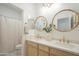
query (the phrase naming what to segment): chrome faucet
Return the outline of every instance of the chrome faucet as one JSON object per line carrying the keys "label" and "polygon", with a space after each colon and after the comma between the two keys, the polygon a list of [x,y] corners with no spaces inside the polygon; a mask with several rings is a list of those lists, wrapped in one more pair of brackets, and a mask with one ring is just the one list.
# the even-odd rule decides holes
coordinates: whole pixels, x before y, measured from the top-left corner
{"label": "chrome faucet", "polygon": [[67,41],[63,35],[62,39],[59,39],[59,42],[64,43],[68,43],[69,45],[70,41],[68,39]]}

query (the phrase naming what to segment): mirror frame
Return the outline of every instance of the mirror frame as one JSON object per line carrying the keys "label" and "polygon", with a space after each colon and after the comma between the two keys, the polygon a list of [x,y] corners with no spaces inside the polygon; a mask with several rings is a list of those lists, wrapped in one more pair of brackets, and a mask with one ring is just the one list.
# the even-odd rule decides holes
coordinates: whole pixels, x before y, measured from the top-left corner
{"label": "mirror frame", "polygon": [[[35,25],[35,24],[39,18],[44,18],[45,20],[45,22],[46,24],[44,28],[46,28],[48,23],[46,18],[43,16],[40,16],[36,17],[36,18],[34,22],[34,27]],[[43,30],[43,29],[42,28],[42,30]]]}
{"label": "mirror frame", "polygon": [[[62,32],[69,32],[76,28],[79,24],[79,13],[73,10],[69,9],[64,9],[60,11],[55,14],[52,20],[52,27],[56,30]],[[78,17],[78,24],[70,30],[64,31],[60,30],[55,28],[53,23],[54,19],[59,13],[64,12],[62,11],[67,11],[74,12]]]}

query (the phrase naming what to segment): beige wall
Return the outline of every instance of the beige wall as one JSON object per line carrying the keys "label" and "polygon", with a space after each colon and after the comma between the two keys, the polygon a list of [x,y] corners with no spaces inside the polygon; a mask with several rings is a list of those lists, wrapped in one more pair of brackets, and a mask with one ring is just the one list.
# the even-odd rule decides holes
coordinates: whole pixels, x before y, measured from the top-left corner
{"label": "beige wall", "polygon": [[[50,8],[40,7],[40,8],[39,12],[40,10],[39,15],[45,16],[47,18],[48,22],[49,25],[52,21],[54,15],[59,11],[63,9],[71,9],[77,11],[79,14],[79,4],[77,3],[72,3],[70,4],[53,4]],[[51,36],[58,39],[62,38],[64,36],[66,40],[69,40],[74,42],[79,43],[79,26],[77,27],[72,31],[68,32],[60,32],[53,29],[55,31],[53,31]]]}
{"label": "beige wall", "polygon": [[23,11],[23,18],[24,22],[27,22],[30,15],[30,18],[33,18],[39,15],[39,6],[38,8],[39,4],[35,3],[14,3],[12,4],[22,9]]}
{"label": "beige wall", "polygon": [[[59,11],[63,9],[71,9],[76,11],[79,12],[79,3],[71,3],[67,4],[69,3],[61,4],[62,3],[58,4],[54,4],[50,7],[52,8],[45,8],[47,7],[44,8],[41,3],[37,4],[13,4],[23,9],[24,11],[24,16],[23,14],[24,18],[24,22],[27,21],[28,17],[28,13],[29,14],[33,16],[45,16],[47,18],[48,22],[48,24],[50,24],[54,15]],[[65,39],[78,43],[79,43],[79,26],[77,27],[72,31],[70,32],[60,32],[53,29],[54,30],[51,35],[52,37],[60,39],[61,38],[64,36],[65,36]],[[35,6],[35,7],[34,8],[34,6]]]}

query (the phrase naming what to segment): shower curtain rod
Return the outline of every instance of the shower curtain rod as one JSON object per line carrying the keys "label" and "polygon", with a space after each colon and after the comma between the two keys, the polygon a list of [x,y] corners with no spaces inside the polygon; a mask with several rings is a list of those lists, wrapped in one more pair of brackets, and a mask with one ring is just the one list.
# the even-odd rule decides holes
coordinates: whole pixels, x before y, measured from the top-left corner
{"label": "shower curtain rod", "polygon": [[3,15],[0,14],[0,16],[2,16],[10,18],[22,20],[22,18],[11,17]]}

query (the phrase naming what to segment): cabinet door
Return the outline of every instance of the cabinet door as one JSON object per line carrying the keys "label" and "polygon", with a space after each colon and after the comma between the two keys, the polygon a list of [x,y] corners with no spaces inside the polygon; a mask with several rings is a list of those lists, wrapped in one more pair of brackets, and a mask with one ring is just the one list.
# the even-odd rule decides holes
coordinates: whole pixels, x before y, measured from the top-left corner
{"label": "cabinet door", "polygon": [[38,51],[37,44],[29,41],[25,42],[27,43],[27,46],[26,49],[27,47],[26,51],[27,49],[26,54],[29,56],[37,56],[38,55]]}
{"label": "cabinet door", "polygon": [[43,45],[39,45],[39,56],[49,56],[49,48],[48,47]]}
{"label": "cabinet door", "polygon": [[30,56],[37,56],[38,55],[37,52],[37,48],[36,48],[32,46],[28,45],[27,50],[27,55]]}

